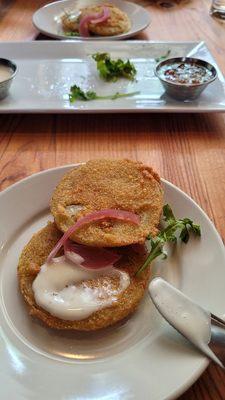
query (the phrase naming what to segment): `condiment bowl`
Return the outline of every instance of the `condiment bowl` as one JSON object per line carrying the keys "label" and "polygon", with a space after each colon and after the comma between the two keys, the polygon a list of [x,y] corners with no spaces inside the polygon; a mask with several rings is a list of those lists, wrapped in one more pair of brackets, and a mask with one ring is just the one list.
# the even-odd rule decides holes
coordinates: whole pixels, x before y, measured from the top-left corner
{"label": "condiment bowl", "polygon": [[[158,63],[155,69],[155,74],[159,79],[164,87],[167,94],[173,98],[177,100],[183,100],[181,101],[189,100],[193,100],[197,98],[205,88],[217,78],[217,72],[214,66],[207,62],[203,60],[195,58],[185,57],[179,57],[175,58],[170,58],[165,60]],[[185,83],[175,82],[169,81],[166,77],[162,75],[162,71],[163,67],[170,66],[177,63],[181,63],[194,64],[197,66],[202,67],[209,71],[210,71],[211,75],[207,81],[199,83]]]}
{"label": "condiment bowl", "polygon": [[4,66],[9,68],[11,70],[11,74],[10,77],[2,81],[0,79],[0,99],[2,99],[6,97],[8,95],[11,84],[17,72],[17,67],[15,63],[7,59],[1,58],[0,59],[0,66]]}

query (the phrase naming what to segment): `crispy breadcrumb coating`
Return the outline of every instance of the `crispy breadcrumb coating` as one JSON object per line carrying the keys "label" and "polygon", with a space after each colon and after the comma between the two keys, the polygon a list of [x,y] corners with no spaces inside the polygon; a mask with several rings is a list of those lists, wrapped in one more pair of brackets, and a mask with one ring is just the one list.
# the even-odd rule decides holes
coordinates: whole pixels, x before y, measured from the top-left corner
{"label": "crispy breadcrumb coating", "polygon": [[[92,212],[107,208],[123,210],[133,212],[139,215],[141,222],[139,226],[131,223],[117,220],[108,219],[102,222],[95,222],[81,227],[78,231],[71,235],[71,239],[79,243],[91,246],[106,247],[125,246],[134,243],[143,243],[149,234],[153,236],[157,235],[159,222],[163,204],[163,191],[158,174],[150,167],[143,165],[142,163],[128,160],[109,160],[102,159],[89,161],[85,164],[73,169],[66,174],[59,183],[53,194],[50,207],[56,223],[58,227],[62,232],[66,232],[78,219]],[[77,208],[77,212],[71,212],[72,207]]]}
{"label": "crispy breadcrumb coating", "polygon": [[[150,269],[146,269],[140,277],[136,277],[135,273],[146,258],[145,254],[141,254],[131,247],[119,248],[116,249],[122,256],[120,260],[116,263],[115,267],[128,273],[130,277],[130,284],[126,290],[119,295],[116,302],[111,306],[97,311],[87,318],[79,321],[68,321],[60,319],[52,315],[40,307],[36,304],[32,288],[32,284],[42,264],[44,264],[49,253],[62,235],[54,223],[48,223],[47,226],[35,234],[24,248],[19,259],[18,272],[19,285],[22,294],[25,300],[28,305],[30,314],[36,317],[49,327],[59,329],[86,331],[92,331],[112,325],[128,316],[135,311],[143,296],[149,281],[150,273]],[[87,281],[86,284],[92,287],[101,286],[101,279],[114,279],[109,277]],[[119,284],[114,280],[114,285]]]}

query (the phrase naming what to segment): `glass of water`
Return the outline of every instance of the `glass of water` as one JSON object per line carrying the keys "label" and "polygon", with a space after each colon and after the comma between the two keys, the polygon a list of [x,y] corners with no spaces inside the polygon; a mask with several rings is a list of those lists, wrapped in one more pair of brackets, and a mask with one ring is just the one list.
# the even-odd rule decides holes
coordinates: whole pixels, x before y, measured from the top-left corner
{"label": "glass of water", "polygon": [[225,0],[213,0],[212,3],[211,7],[210,12],[211,15],[216,18],[224,21],[225,23]]}

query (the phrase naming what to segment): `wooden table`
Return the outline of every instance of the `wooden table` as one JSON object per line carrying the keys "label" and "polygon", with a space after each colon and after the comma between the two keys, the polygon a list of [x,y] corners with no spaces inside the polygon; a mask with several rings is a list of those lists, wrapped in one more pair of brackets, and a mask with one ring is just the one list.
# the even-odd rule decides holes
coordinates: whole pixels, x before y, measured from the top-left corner
{"label": "wooden table", "polygon": [[[102,115],[98,118],[93,115],[5,115],[0,117],[0,190],[29,175],[44,169],[99,157],[124,157],[140,160],[154,166],[162,176],[177,185],[196,200],[214,222],[221,235],[225,239],[225,203],[224,199],[225,175],[225,116],[220,114],[178,115],[141,114],[143,115]],[[136,1],[148,8],[152,16],[152,25],[139,38],[158,40],[205,40],[216,59],[221,69],[225,74],[225,25],[214,20],[209,15],[210,0],[176,1],[171,5],[170,0],[152,1]],[[31,17],[34,11],[47,2],[42,0],[0,0],[0,40],[31,40],[37,37],[38,33],[32,25]],[[200,378],[179,400],[225,400],[225,375],[217,366],[211,365]]]}

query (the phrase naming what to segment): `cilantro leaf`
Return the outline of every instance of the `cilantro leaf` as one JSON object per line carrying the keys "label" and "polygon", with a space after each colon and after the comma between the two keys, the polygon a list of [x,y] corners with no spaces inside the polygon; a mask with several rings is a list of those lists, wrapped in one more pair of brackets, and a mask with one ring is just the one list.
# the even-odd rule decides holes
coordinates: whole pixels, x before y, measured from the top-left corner
{"label": "cilantro leaf", "polygon": [[139,94],[139,92],[122,93],[116,92],[115,94],[106,96],[101,96],[97,95],[95,91],[83,91],[79,86],[75,85],[72,85],[70,89],[69,97],[70,103],[74,103],[77,100],[85,101],[106,99],[111,100],[115,100],[119,98],[128,97],[130,97]]}
{"label": "cilantro leaf", "polygon": [[130,80],[134,80],[137,71],[133,63],[130,62],[130,60],[124,61],[121,59],[113,60],[111,59],[109,54],[107,53],[96,53],[92,55],[92,58],[96,61],[97,65],[97,69],[101,78],[107,81],[111,81],[115,82],[116,81],[120,78],[122,77]]}
{"label": "cilantro leaf", "polygon": [[69,98],[71,103],[72,103],[76,100],[81,100],[85,101],[92,100],[96,99],[97,97],[96,93],[93,91],[88,91],[84,92],[79,86],[75,85],[73,85],[70,89]]}
{"label": "cilantro leaf", "polygon": [[189,239],[191,233],[197,236],[201,236],[201,230],[199,225],[194,224],[192,220],[188,218],[180,219],[176,219],[174,215],[170,206],[167,204],[163,207],[163,211],[164,221],[168,224],[156,237],[152,238],[148,236],[147,239],[150,240],[151,248],[150,252],[147,257],[143,265],[139,269],[136,274],[137,276],[142,272],[148,267],[149,267],[152,261],[159,256],[163,256],[165,259],[167,256],[164,250],[165,243],[170,242],[177,243],[177,233],[179,233],[179,239],[185,243],[187,243]]}

